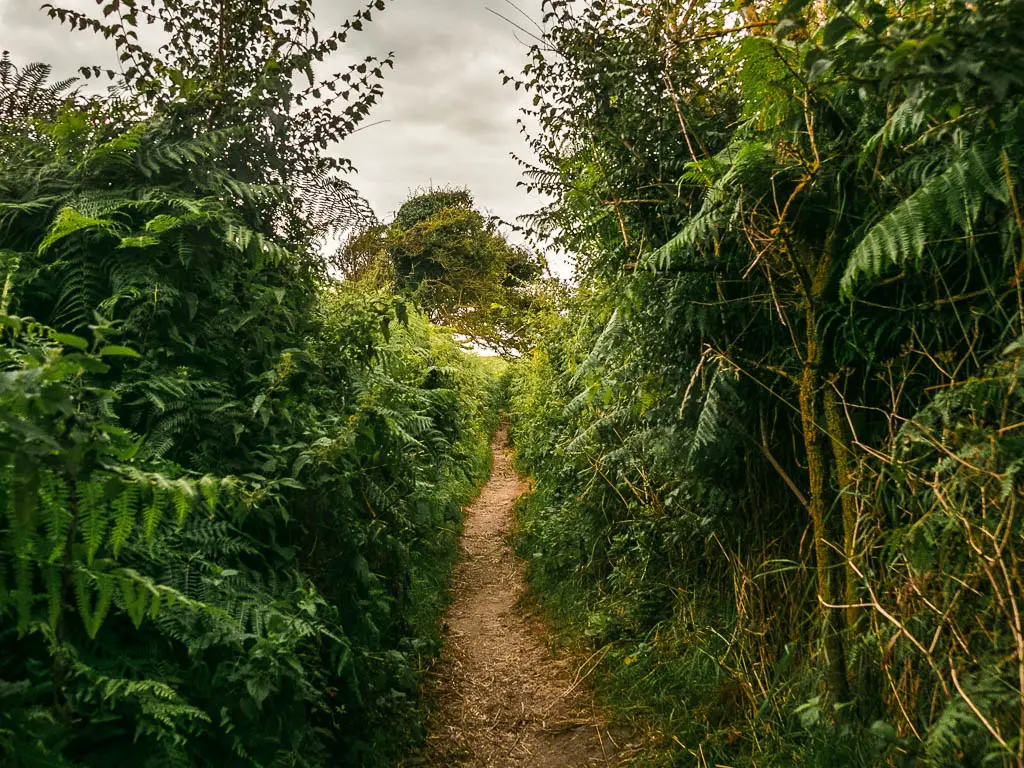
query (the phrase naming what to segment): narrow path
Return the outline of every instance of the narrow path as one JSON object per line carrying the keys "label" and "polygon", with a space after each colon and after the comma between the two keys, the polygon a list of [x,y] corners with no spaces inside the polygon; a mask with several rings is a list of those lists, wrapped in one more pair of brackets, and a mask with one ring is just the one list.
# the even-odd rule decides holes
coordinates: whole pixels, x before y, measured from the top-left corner
{"label": "narrow path", "polygon": [[576,678],[576,667],[567,659],[554,659],[542,623],[522,610],[519,603],[524,590],[523,568],[505,541],[513,521],[513,503],[527,487],[512,465],[503,429],[492,444],[494,463],[492,475],[476,502],[466,511],[461,560],[455,570],[453,588],[454,601],[446,616],[446,646],[436,670],[437,682],[426,755],[415,763],[441,768],[579,768],[617,764],[618,745],[595,710],[587,683]]}

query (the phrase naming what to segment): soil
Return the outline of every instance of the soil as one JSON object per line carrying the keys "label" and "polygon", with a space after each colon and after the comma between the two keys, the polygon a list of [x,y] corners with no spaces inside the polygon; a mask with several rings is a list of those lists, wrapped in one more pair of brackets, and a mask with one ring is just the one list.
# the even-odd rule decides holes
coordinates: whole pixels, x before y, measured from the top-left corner
{"label": "soil", "polygon": [[494,464],[492,474],[477,500],[466,510],[461,559],[454,572],[453,601],[447,613],[444,651],[433,671],[435,680],[426,751],[407,764],[440,768],[572,768],[618,765],[624,754],[623,733],[610,730],[595,705],[585,677],[590,667],[580,659],[554,657],[552,643],[542,621],[524,606],[525,581],[522,563],[515,557],[507,540],[513,525],[513,504],[527,487],[512,465],[503,430],[492,445]]}

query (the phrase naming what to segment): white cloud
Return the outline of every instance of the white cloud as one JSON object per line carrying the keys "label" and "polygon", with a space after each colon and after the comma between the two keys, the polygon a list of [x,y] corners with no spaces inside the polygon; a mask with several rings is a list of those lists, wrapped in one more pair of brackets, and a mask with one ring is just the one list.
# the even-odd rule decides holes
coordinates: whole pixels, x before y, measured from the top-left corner
{"label": "white cloud", "polygon": [[[509,154],[527,152],[516,121],[524,95],[502,84],[499,69],[518,72],[526,61],[526,50],[515,28],[491,12],[489,8],[529,25],[506,0],[393,0],[340,55],[342,61],[326,63],[323,72],[338,71],[345,62],[370,54],[396,53],[396,68],[386,74],[384,98],[366,122],[375,123],[345,140],[337,152],[353,161],[360,173],[352,180],[382,218],[395,211],[412,190],[432,185],[468,186],[481,207],[509,221],[540,206],[540,201],[516,186],[520,178],[519,168]],[[37,0],[0,0],[0,47],[10,50],[18,62],[43,61],[54,65],[56,76],[73,74],[77,67],[85,64],[114,65],[111,43],[88,33],[72,33],[46,17]],[[360,0],[321,0],[317,3],[319,18],[325,27],[339,22],[365,3]],[[534,18],[540,18],[540,0],[524,0],[517,4]],[[92,0],[65,0],[65,4],[94,8]]]}

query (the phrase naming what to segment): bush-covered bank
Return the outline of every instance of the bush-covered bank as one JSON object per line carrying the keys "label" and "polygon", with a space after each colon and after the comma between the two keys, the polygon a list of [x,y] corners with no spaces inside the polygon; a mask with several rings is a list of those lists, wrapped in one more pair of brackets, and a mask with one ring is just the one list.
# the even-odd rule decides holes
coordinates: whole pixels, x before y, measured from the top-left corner
{"label": "bush-covered bank", "polygon": [[[381,765],[402,746],[396,732],[416,739],[418,669],[435,647],[442,589],[455,548],[460,508],[487,474],[498,381],[478,361],[394,297],[320,285],[286,249],[239,244],[232,215],[210,197],[188,196],[173,184],[197,171],[190,163],[167,171],[162,184],[115,195],[88,187],[108,167],[136,166],[150,129],[141,124],[74,157],[34,168],[25,194],[23,168],[0,179],[7,217],[4,244],[19,255],[8,268],[3,337],[3,524],[2,739],[5,760],[15,765],[189,764],[318,765],[333,758],[354,765]],[[38,179],[55,179],[59,189],[41,188]]]}
{"label": "bush-covered bank", "polygon": [[171,34],[157,54],[138,45],[139,10],[129,2],[105,4],[95,19],[74,11],[53,11],[60,20],[113,37],[127,60],[116,94],[90,98],[46,81],[47,68],[0,61],[0,496],[0,763],[6,766],[385,766],[420,736],[419,675],[434,650],[460,513],[488,472],[488,440],[496,425],[498,377],[410,306],[390,293],[332,281],[322,245],[338,228],[359,225],[365,206],[339,175],[345,165],[322,151],[355,128],[377,97],[381,63],[367,58],[342,78],[347,107],[335,111],[323,85],[301,86],[302,78],[385,4],[377,0],[334,33],[315,34],[310,4],[214,2],[149,5]]}
{"label": "bush-covered bank", "polygon": [[526,178],[554,201],[531,222],[576,257],[579,287],[545,321],[537,348],[515,366],[511,414],[520,463],[536,483],[522,510],[520,545],[537,595],[575,636],[592,645],[610,704],[654,727],[661,741],[638,765],[1024,766],[1024,660],[1021,502],[1022,428],[1021,168],[1024,80],[1008,63],[1024,54],[1024,5],[1018,2],[860,3],[756,2],[737,8],[660,0],[631,3],[549,0],[546,33],[517,82],[535,98],[537,161]]}

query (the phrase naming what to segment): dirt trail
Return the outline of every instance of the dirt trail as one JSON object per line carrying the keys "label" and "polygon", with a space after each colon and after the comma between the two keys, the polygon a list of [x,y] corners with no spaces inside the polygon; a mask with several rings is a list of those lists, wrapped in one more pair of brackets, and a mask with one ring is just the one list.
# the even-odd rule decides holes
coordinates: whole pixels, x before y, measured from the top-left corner
{"label": "dirt trail", "polygon": [[554,659],[541,621],[525,613],[519,604],[524,588],[523,568],[505,541],[513,520],[512,505],[527,486],[512,466],[503,429],[493,442],[494,465],[492,475],[476,502],[466,511],[461,560],[454,571],[453,600],[446,617],[446,646],[435,672],[437,680],[426,755],[410,763],[438,768],[576,768],[618,764],[619,745],[596,712],[585,680],[579,680],[570,659]]}

